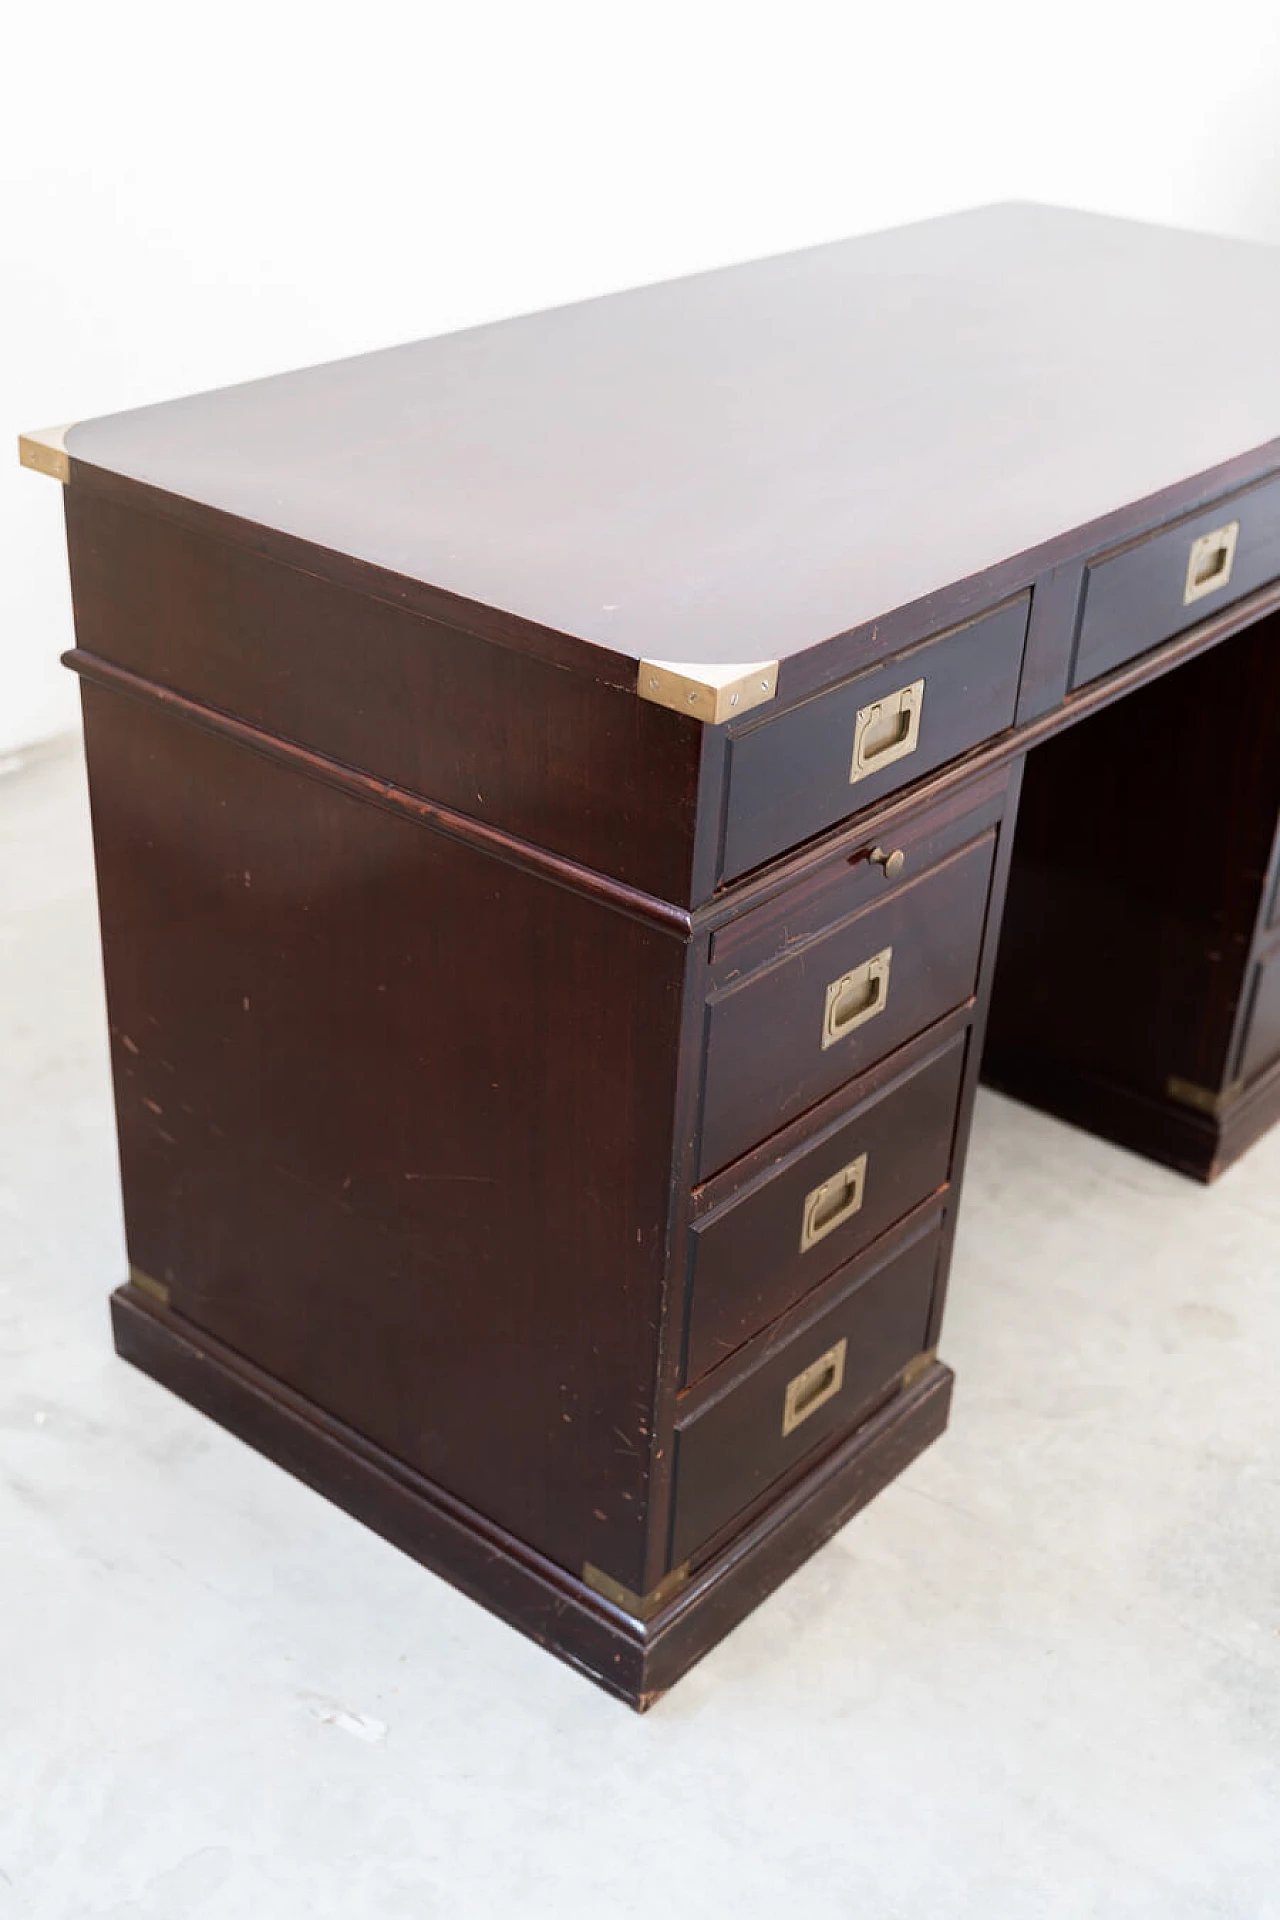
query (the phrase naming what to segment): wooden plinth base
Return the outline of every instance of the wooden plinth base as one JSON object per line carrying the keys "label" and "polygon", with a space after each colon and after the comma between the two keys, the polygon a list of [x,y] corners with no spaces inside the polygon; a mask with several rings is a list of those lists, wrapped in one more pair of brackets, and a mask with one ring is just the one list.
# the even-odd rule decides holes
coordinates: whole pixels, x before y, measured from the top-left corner
{"label": "wooden plinth base", "polygon": [[946,1428],[953,1378],[950,1369],[937,1362],[697,1572],[661,1610],[642,1623],[420,1476],[128,1284],[111,1297],[117,1352],[450,1583],[639,1711],[648,1707]]}
{"label": "wooden plinth base", "polygon": [[1004,1094],[1206,1183],[1212,1183],[1280,1119],[1280,1063],[1212,1114],[1171,1099],[1158,1099],[1110,1081],[1095,1078],[1043,1061],[1020,1062],[1003,1056],[983,1060],[982,1080]]}

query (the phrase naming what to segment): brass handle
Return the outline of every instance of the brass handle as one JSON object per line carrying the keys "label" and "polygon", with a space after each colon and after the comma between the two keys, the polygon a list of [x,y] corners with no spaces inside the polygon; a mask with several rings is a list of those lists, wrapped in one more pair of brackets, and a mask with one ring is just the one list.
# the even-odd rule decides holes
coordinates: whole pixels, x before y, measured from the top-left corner
{"label": "brass handle", "polygon": [[877,844],[871,850],[868,856],[870,862],[880,866],[888,879],[896,878],[903,870],[905,863],[905,854],[900,848],[887,852]]}
{"label": "brass handle", "polygon": [[854,784],[913,752],[918,744],[925,680],[921,678],[858,711],[856,715],[850,783]]}
{"label": "brass handle", "polygon": [[889,990],[892,947],[887,947],[853,970],[832,981],[826,990],[821,1048],[827,1049],[884,1010]]}
{"label": "brass handle", "polygon": [[846,1336],[790,1380],[785,1392],[781,1434],[786,1437],[840,1391],[843,1384],[847,1345]]}
{"label": "brass handle", "polygon": [[801,1252],[806,1252],[855,1215],[863,1204],[868,1157],[864,1151],[828,1180],[822,1183],[806,1196],[802,1213]]}
{"label": "brass handle", "polygon": [[1226,586],[1230,579],[1240,528],[1238,520],[1221,527],[1192,541],[1189,554],[1184,591],[1184,606]]}

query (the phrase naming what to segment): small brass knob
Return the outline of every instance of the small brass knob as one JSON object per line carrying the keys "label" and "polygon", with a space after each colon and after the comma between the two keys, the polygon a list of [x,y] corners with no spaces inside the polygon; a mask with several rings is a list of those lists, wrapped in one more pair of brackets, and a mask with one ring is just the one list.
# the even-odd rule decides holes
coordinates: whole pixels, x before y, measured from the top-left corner
{"label": "small brass knob", "polygon": [[900,848],[887,852],[879,845],[872,848],[869,857],[871,862],[880,866],[888,879],[895,879],[902,871],[905,864],[905,854]]}

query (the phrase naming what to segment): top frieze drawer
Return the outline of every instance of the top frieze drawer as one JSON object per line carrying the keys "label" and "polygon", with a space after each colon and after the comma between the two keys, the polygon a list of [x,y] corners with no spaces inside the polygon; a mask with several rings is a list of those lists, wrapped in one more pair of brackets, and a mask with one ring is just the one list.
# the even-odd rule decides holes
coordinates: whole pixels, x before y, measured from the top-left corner
{"label": "top frieze drawer", "polygon": [[1082,686],[1201,621],[1280,574],[1280,477],[1275,477],[1094,560],[1087,569],[1078,637],[1071,676],[1071,688]]}
{"label": "top frieze drawer", "polygon": [[739,734],[731,743],[722,877],[734,879],[951,760],[1013,725],[1029,611],[1029,595],[1023,595],[969,623],[927,641]]}

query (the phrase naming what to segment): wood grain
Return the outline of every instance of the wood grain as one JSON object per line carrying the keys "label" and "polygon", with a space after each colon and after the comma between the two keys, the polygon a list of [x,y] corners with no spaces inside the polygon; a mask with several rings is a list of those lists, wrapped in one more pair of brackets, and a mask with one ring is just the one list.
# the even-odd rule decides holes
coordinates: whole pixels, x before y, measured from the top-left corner
{"label": "wood grain", "polygon": [[1280,949],[1276,949],[1258,965],[1251,987],[1246,1028],[1239,1066],[1239,1078],[1248,1084],[1280,1060]]}
{"label": "wood grain", "polygon": [[1271,249],[1046,207],[996,206],[629,292],[78,425],[67,436],[72,466],[105,470],[530,622],[525,645],[537,651],[540,630],[576,637],[584,672],[591,652],[699,663],[781,658],[784,700],[829,678],[812,649],[902,609],[986,575],[975,602],[938,616],[924,608],[913,639],[1027,587],[1067,532],[1087,528],[1096,548],[1139,529],[1106,530],[1141,502],[1150,521],[1187,509],[1203,476],[1250,455],[1254,479],[1280,459],[1280,257]]}
{"label": "wood grain", "polygon": [[[704,1179],[971,996],[976,981],[995,844],[990,833],[931,871],[715,997],[709,1011],[705,1094],[702,1119],[700,1177]],[[886,949],[893,949],[884,1009],[824,1049],[821,1042],[827,985]]]}
{"label": "wood grain", "polygon": [[[1071,678],[1072,686],[1080,686],[1184,630],[1280,574],[1280,481],[1274,480],[1216,502],[1211,510],[1187,518],[1112,555],[1098,557],[1086,570],[1079,634]],[[1184,599],[1190,549],[1195,540],[1226,524],[1237,523],[1239,534],[1229,575],[1221,586],[1187,604]]]}
{"label": "wood grain", "polygon": [[540,847],[675,903],[690,900],[703,730],[692,720],[422,615],[87,490],[71,488],[66,499],[78,647],[167,689]]}
{"label": "wood grain", "polygon": [[[687,1379],[694,1382],[947,1182],[968,1033],[962,1028],[941,1051],[865,1098],[853,1087],[849,1110],[790,1156],[773,1155],[769,1173],[714,1211],[696,1218],[690,1260]],[[867,1156],[861,1206],[848,1220],[805,1251],[801,1249],[801,1225],[806,1195],[861,1153]]]}
{"label": "wood grain", "polygon": [[[733,878],[808,839],[847,815],[854,815],[1009,727],[1014,719],[1028,615],[1025,596],[952,633],[933,640],[772,718],[765,709],[758,725],[734,737],[731,748],[723,865],[725,879]],[[918,743],[911,753],[851,785],[850,776],[857,714],[919,679],[924,681]]]}
{"label": "wood grain", "polygon": [[945,1429],[953,1375],[937,1365],[814,1467],[764,1514],[709,1560],[652,1620],[642,1624],[487,1520],[207,1334],[194,1335],[184,1322],[128,1286],[112,1295],[112,1319],[118,1352],[268,1457],[637,1711],[645,1711],[755,1606]]}
{"label": "wood grain", "polygon": [[[751,1373],[678,1429],[675,1503],[671,1557],[674,1564],[684,1561],[774,1481],[837,1435],[857,1427],[875,1401],[924,1345],[940,1248],[935,1231],[886,1264],[861,1273],[848,1293],[805,1329],[769,1355]],[[782,1433],[783,1402],[788,1381],[843,1339],[848,1343],[842,1388],[789,1434]]]}
{"label": "wood grain", "polygon": [[671,937],[133,701],[86,687],[86,726],[129,1258],[168,1287],[182,1315],[573,1571],[589,1560],[635,1588],[641,1582],[685,948]]}
{"label": "wood grain", "polygon": [[[1279,255],[1045,208],[1000,207],[84,424],[70,433],[66,495],[129,1255],[141,1276],[113,1305],[120,1350],[622,1697],[644,1706],[943,1427],[951,1376],[934,1363],[903,1389],[902,1368],[938,1341],[985,1025],[995,986],[989,1061],[1046,1102],[1209,1178],[1280,1112],[1280,706]],[[721,727],[636,697],[640,657],[704,667],[780,659],[777,700]],[[850,783],[856,712],[916,677],[927,689],[917,751]],[[828,983],[891,947],[885,1009],[823,1047]],[[1187,543],[1238,511],[1242,535],[1228,594],[1182,607]],[[862,1209],[801,1253],[804,1199],[861,1151],[869,1155]],[[791,1434],[780,1431],[786,1382],[840,1336],[846,1384]],[[606,1601],[582,1577],[588,1565],[639,1598]],[[1185,405],[1212,369],[1213,405]],[[1027,755],[1024,825],[1011,827]]]}
{"label": "wood grain", "polygon": [[[1264,935],[1266,888],[1280,806],[1280,648],[1280,615],[1270,614],[1183,666],[1039,746],[1028,758],[987,1043],[984,1073],[1002,1089],[1060,1112],[1072,1076],[1094,1088],[1071,1099],[1071,1118],[1096,1113],[1104,1131],[1108,1086],[1128,1144],[1142,1147],[1141,1116],[1178,1095],[1170,1086],[1187,1082],[1211,1100],[1229,1093],[1254,955]],[[1169,1137],[1180,1145],[1185,1129],[1153,1126],[1148,1151],[1167,1159]]]}

